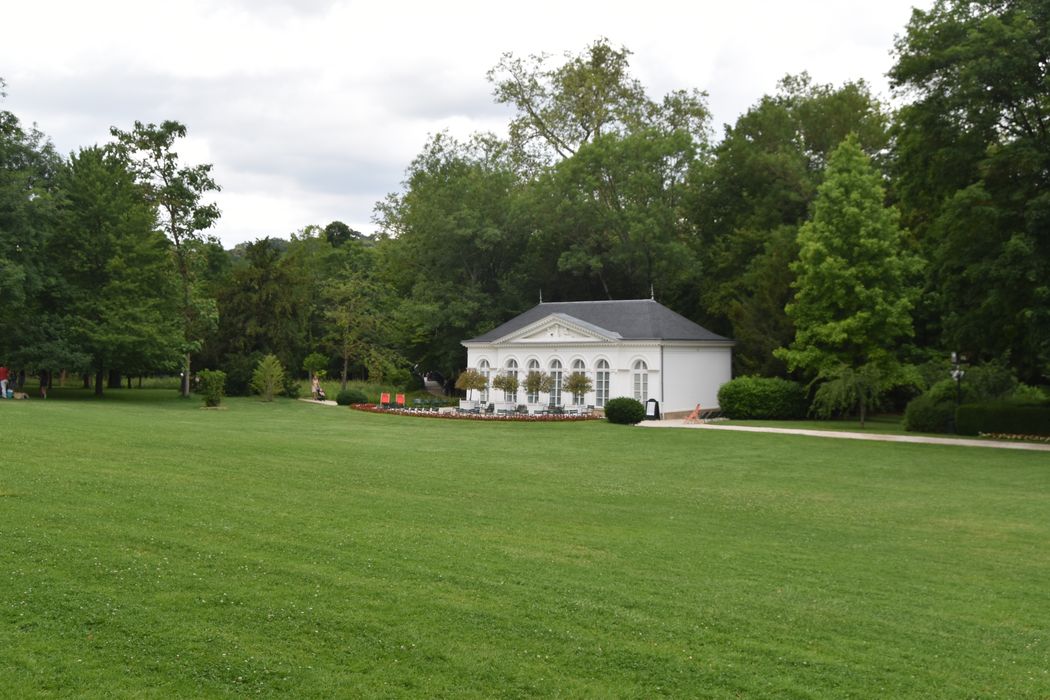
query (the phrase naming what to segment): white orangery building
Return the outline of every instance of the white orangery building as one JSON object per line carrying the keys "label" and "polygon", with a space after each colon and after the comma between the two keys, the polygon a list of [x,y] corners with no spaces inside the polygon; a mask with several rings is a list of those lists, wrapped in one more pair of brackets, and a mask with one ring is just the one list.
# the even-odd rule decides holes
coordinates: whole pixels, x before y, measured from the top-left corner
{"label": "white orangery building", "polygon": [[[718,389],[731,379],[731,353],[734,342],[702,327],[651,299],[637,300],[542,303],[483,335],[462,342],[468,352],[468,366],[491,378],[498,373],[516,373],[520,382],[531,370],[552,374],[555,386],[549,394],[528,396],[523,386],[513,397],[493,388],[481,392],[480,401],[569,406],[574,402],[600,408],[611,398],[626,396],[644,402],[655,397],[663,413],[693,410],[698,403],[705,408],[716,408]],[[592,391],[580,398],[561,390],[566,376],[581,371],[592,380]]]}

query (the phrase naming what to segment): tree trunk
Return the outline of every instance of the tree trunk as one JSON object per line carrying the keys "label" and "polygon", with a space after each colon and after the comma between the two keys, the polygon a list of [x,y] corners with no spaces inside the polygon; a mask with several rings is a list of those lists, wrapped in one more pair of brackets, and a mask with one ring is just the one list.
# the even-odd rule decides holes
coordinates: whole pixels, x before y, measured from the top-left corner
{"label": "tree trunk", "polygon": [[91,381],[89,372],[82,375],[83,385],[83,389],[87,389],[91,388]]}
{"label": "tree trunk", "polygon": [[132,387],[132,378],[129,374],[127,377],[127,388],[130,390]]}
{"label": "tree trunk", "polygon": [[191,361],[191,352],[186,352],[184,360],[184,370],[182,375],[181,388],[181,396],[187,399],[190,395],[190,383]]}
{"label": "tree trunk", "polygon": [[121,372],[118,370],[110,369],[108,373],[108,379],[107,388],[114,389],[120,389],[122,385],[122,381]]}
{"label": "tree trunk", "polygon": [[343,362],[341,374],[341,390],[344,391],[347,389],[347,385],[348,379],[347,375],[348,371],[348,361],[349,355],[344,353],[343,358]]}
{"label": "tree trunk", "polygon": [[866,403],[865,399],[862,395],[860,399],[860,427],[863,428],[865,427],[866,410]]}
{"label": "tree trunk", "polygon": [[94,394],[97,398],[103,396],[103,375],[104,373],[102,368],[99,368],[96,372],[94,390]]}

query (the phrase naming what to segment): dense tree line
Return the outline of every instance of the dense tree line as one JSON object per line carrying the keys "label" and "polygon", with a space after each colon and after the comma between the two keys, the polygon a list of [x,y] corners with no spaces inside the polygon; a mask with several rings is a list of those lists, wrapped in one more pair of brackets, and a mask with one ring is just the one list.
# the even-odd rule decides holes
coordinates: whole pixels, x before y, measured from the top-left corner
{"label": "dense tree line", "polygon": [[174,150],[186,127],[173,122],[112,130],[114,142],[61,157],[41,134],[0,111],[0,353],[13,367],[95,374],[99,392],[104,374],[223,368],[234,392],[246,390],[257,360],[272,353],[293,374],[314,352],[328,358],[331,376],[405,379],[411,366],[455,373],[464,363],[460,340],[483,332],[543,299],[558,300],[655,297],[701,324],[737,340],[736,372],[817,380],[826,397],[841,393],[864,405],[892,384],[922,381],[906,369],[960,351],[975,362],[996,360],[1029,384],[1046,384],[1050,372],[1050,8],[1036,0],[940,0],[928,11],[916,11],[897,41],[891,80],[903,106],[892,112],[863,81],[823,86],[805,74],[786,77],[715,139],[703,92],[681,90],[654,100],[630,73],[630,52],[600,40],[565,58],[504,56],[489,73],[495,100],[515,110],[505,139],[484,133],[462,140],[436,133],[407,169],[402,190],[376,205],[377,235],[365,236],[339,222],[302,228],[287,240],[266,237],[225,252],[206,232],[220,214],[207,198],[217,187],[206,165],[183,165]]}

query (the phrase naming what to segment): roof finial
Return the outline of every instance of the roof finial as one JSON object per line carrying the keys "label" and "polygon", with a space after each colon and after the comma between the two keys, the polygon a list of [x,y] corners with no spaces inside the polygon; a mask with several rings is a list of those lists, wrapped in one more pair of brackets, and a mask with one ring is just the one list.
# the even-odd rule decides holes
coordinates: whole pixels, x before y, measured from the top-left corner
{"label": "roof finial", "polygon": [[655,302],[655,296],[654,287],[652,283],[651,284],[651,300],[654,300]]}
{"label": "roof finial", "polygon": [[541,304],[543,303],[542,290],[541,288],[539,291],[539,303]]}

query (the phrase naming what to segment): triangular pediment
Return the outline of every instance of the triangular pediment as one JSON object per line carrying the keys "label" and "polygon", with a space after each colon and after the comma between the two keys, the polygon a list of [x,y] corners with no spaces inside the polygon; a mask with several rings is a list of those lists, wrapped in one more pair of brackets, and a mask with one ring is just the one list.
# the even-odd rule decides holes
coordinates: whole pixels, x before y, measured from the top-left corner
{"label": "triangular pediment", "polygon": [[505,336],[492,341],[495,344],[563,343],[569,344],[580,343],[611,342],[621,339],[620,334],[602,328],[562,313],[554,313]]}

